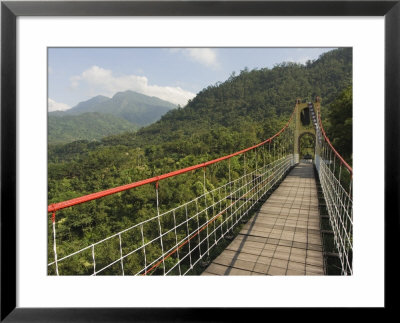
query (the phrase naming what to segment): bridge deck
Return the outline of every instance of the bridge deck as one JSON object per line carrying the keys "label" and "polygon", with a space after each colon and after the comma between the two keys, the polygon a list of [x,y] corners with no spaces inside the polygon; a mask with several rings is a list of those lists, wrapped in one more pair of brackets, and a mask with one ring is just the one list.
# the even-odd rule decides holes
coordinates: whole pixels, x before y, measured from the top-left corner
{"label": "bridge deck", "polygon": [[312,164],[300,163],[293,169],[255,215],[247,222],[238,235],[227,247],[206,269],[202,275],[324,275],[322,248],[316,184]]}

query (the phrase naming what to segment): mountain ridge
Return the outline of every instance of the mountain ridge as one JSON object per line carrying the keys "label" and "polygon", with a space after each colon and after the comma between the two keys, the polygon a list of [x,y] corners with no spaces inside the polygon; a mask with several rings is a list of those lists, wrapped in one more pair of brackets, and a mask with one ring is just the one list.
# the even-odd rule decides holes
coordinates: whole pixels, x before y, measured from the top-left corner
{"label": "mountain ridge", "polygon": [[[93,97],[88,100],[79,103],[70,110],[49,112],[48,116],[49,128],[49,143],[64,143],[76,140],[97,140],[109,135],[117,134],[128,130],[131,131],[158,121],[163,114],[178,107],[172,103],[153,96],[152,97],[129,90],[121,92],[118,92],[110,98],[100,95]],[[108,118],[110,125],[105,124]],[[84,116],[81,121],[79,116]],[[104,127],[103,132],[100,127]],[[92,113],[98,113],[94,116]],[[89,119],[93,116],[93,120]]]}
{"label": "mountain ridge", "polygon": [[70,109],[61,112],[59,111],[50,112],[49,115],[59,116],[72,115],[77,115],[89,112],[94,112],[110,114],[126,119],[131,122],[143,126],[158,120],[161,115],[168,111],[177,107],[177,105],[154,96],[149,96],[130,90],[116,92],[111,98],[102,95],[98,95],[87,100],[80,102],[75,106]]}

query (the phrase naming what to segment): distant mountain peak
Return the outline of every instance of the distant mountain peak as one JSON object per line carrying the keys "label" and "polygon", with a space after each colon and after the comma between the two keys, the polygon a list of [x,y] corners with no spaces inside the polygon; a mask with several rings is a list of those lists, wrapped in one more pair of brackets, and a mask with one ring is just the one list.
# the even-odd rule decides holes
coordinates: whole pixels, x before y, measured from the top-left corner
{"label": "distant mountain peak", "polygon": [[90,112],[95,112],[103,114],[110,114],[123,119],[140,126],[145,126],[157,121],[169,110],[177,108],[175,104],[158,98],[145,95],[131,90],[118,92],[110,98],[103,95],[98,95],[88,100],[81,102],[72,108],[64,112],[62,115],[81,115]]}
{"label": "distant mountain peak", "polygon": [[155,96],[148,95],[144,94],[131,90],[127,90],[125,91],[121,91],[116,93],[112,98],[113,99],[118,99],[122,98],[124,99],[129,97],[130,98],[134,98],[140,100],[144,100],[145,102],[149,102],[149,100],[152,100],[154,104],[155,103],[157,104],[162,103],[167,105],[171,107],[171,108],[175,108],[178,106],[175,104]]}
{"label": "distant mountain peak", "polygon": [[102,95],[98,95],[96,96],[91,98],[87,100],[80,102],[75,106],[70,109],[69,111],[77,109],[90,109],[88,107],[94,104],[97,104],[110,100],[110,98]]}
{"label": "distant mountain peak", "polygon": [[98,95],[94,97],[88,100],[106,100],[110,99],[110,98],[103,95]]}

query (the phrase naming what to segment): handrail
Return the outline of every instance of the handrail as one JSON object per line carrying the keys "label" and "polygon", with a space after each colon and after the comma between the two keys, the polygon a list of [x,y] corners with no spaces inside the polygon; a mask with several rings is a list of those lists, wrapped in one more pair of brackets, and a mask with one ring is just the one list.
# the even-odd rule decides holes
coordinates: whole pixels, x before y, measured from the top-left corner
{"label": "handrail", "polygon": [[[337,254],[341,264],[341,275],[353,274],[352,266],[353,262],[353,198],[352,194],[353,172],[351,167],[337,151],[333,146],[328,137],[323,127],[321,117],[320,109],[317,110],[318,122],[317,129],[319,138],[316,142],[316,153],[319,155],[316,164],[323,196],[325,201],[324,208],[328,215],[329,225],[333,233],[332,242],[333,249]],[[346,169],[349,172],[350,178],[342,176],[342,170]]]}
{"label": "handrail", "polygon": [[281,134],[289,125],[293,117],[294,111],[293,111],[287,124],[277,133],[273,136],[255,145],[228,155],[209,161],[185,168],[150,178],[143,180],[109,189],[75,198],[65,201],[48,205],[48,212],[53,214],[54,219],[54,213],[59,210],[90,201],[114,194],[147,184],[153,183],[157,183],[162,180],[167,178],[172,177],[205,167],[222,161],[244,153],[251,150],[270,142]]}

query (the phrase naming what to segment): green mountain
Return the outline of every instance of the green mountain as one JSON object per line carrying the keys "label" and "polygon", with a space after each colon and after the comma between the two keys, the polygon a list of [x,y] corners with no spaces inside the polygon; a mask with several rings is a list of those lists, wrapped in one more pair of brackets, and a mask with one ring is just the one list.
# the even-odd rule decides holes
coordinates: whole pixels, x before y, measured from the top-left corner
{"label": "green mountain", "polygon": [[56,116],[49,114],[48,121],[48,144],[54,144],[72,142],[78,140],[86,140],[90,141],[94,140],[98,140],[106,136],[127,131],[136,131],[139,127],[124,119],[108,114],[102,114],[95,112],[88,112],[80,115],[70,115]]}
{"label": "green mountain", "polygon": [[63,113],[66,115],[76,115],[88,112],[98,112],[96,107],[100,104],[110,100],[110,98],[100,95],[98,95],[86,101],[78,103],[79,104]]}
{"label": "green mountain", "polygon": [[126,91],[124,92],[118,92],[110,99],[103,96],[97,96],[87,101],[79,103],[79,104],[69,110],[65,111],[65,115],[79,115],[86,112],[96,112],[106,114],[111,114],[117,117],[125,119],[132,123],[141,126],[148,125],[160,119],[161,116],[170,110],[176,108],[176,105],[158,98],[145,95],[132,91]]}
{"label": "green mountain", "polygon": [[127,131],[136,130],[142,126],[148,125],[160,119],[161,116],[170,110],[177,107],[173,104],[155,97],[148,96],[131,91],[126,91],[115,94],[111,99],[100,95],[80,103],[74,107],[66,111],[55,111],[49,113],[48,124],[48,140],[49,144],[71,142],[77,140],[97,140],[103,137]]}

